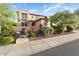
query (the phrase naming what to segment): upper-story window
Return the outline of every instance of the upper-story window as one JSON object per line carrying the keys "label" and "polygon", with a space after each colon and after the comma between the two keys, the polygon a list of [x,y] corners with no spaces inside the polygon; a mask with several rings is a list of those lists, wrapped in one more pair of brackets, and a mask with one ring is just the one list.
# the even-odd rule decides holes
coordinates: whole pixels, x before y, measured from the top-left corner
{"label": "upper-story window", "polygon": [[32,16],[32,19],[39,19],[39,16]]}
{"label": "upper-story window", "polygon": [[32,19],[35,19],[36,17],[37,16],[32,16]]}
{"label": "upper-story window", "polygon": [[27,18],[27,14],[22,13],[22,20],[26,20]]}

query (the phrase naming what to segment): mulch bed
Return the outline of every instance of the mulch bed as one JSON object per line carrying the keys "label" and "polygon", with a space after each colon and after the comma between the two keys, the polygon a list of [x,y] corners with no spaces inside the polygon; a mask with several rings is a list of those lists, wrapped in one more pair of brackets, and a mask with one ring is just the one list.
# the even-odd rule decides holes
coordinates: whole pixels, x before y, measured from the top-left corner
{"label": "mulch bed", "polygon": [[42,39],[54,37],[64,35],[75,33],[76,32],[64,32],[66,33],[56,34],[51,34],[46,36],[40,37],[29,37],[29,41],[39,40]]}

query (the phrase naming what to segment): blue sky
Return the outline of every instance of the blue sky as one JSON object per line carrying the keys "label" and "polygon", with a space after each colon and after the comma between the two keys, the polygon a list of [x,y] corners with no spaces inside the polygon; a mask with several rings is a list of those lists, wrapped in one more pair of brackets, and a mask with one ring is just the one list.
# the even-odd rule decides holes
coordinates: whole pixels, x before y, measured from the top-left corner
{"label": "blue sky", "polygon": [[52,15],[57,12],[65,10],[69,10],[71,12],[75,11],[74,10],[79,8],[79,3],[14,3],[13,5],[12,3],[12,8],[13,6],[14,10],[25,10],[29,12],[38,14],[45,15],[47,16]]}

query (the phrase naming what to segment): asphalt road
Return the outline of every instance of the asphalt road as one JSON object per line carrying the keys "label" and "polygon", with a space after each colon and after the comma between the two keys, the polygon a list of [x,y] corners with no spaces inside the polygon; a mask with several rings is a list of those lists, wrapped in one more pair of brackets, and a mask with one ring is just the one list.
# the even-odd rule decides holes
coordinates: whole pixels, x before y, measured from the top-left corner
{"label": "asphalt road", "polygon": [[33,56],[79,56],[79,40],[78,40],[71,42],[57,47],[49,49],[45,51],[40,52],[32,55]]}

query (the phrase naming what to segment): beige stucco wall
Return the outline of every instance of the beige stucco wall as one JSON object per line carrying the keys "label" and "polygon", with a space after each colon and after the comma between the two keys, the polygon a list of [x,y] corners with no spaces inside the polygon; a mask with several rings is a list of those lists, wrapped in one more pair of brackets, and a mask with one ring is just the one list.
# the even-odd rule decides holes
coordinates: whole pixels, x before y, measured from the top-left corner
{"label": "beige stucco wall", "polygon": [[28,12],[28,20],[31,20],[32,16],[32,14],[31,16]]}
{"label": "beige stucco wall", "polygon": [[22,13],[23,13],[27,14],[27,17],[26,21],[31,20],[32,20],[32,16],[33,16],[35,15],[31,15],[29,12],[23,11],[19,11],[18,17],[20,22],[21,20],[22,22]]}
{"label": "beige stucco wall", "polygon": [[50,22],[49,20],[47,26],[50,27]]}
{"label": "beige stucco wall", "polygon": [[[22,20],[22,13],[27,14],[27,18],[26,21],[28,23],[27,21],[32,20],[33,19],[33,20],[37,20],[37,19],[33,19],[32,17],[36,15],[33,15],[26,11],[19,11],[19,13],[18,13],[18,19],[19,21],[18,21],[18,25],[20,25],[21,24],[21,22],[26,22]],[[43,19],[37,22],[37,25],[36,25],[38,28],[39,24],[42,24],[43,26],[45,26],[45,20]],[[31,23],[29,23],[29,27]],[[47,25],[50,26],[50,25]],[[38,17],[39,18],[39,17]],[[48,24],[49,24],[49,23]]]}
{"label": "beige stucco wall", "polygon": [[43,20],[42,19],[40,23],[44,26],[45,21]]}
{"label": "beige stucco wall", "polygon": [[29,13],[25,11],[18,11],[18,20],[21,21],[22,21],[22,13],[23,13],[27,14],[27,18],[26,21],[30,20],[29,19]]}

